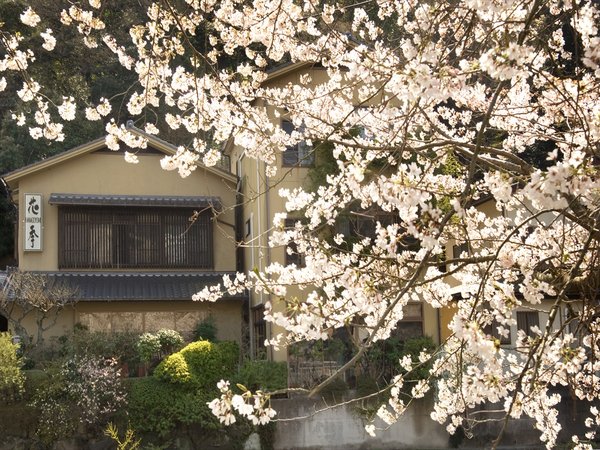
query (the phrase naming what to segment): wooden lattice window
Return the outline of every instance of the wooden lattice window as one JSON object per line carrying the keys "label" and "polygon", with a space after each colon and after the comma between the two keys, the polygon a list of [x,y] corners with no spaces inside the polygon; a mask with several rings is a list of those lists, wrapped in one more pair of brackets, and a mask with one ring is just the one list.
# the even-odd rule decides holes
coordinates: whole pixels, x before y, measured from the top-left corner
{"label": "wooden lattice window", "polygon": [[121,207],[90,206],[62,206],[59,210],[59,268],[65,269],[179,268],[213,269],[212,223],[210,211],[203,211],[192,221],[194,210],[189,208]]}

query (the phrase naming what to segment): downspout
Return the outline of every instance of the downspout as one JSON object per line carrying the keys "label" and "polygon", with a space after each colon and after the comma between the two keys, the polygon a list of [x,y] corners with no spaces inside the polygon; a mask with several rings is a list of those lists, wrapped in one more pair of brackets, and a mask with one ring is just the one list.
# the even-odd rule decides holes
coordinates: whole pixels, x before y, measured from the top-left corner
{"label": "downspout", "polygon": [[437,325],[438,341],[438,345],[441,345],[442,341],[441,330],[441,313],[440,308],[436,308]]}
{"label": "downspout", "polygon": [[[261,179],[260,166],[261,162],[256,158],[256,184],[257,206],[257,231],[256,235],[257,239],[258,256],[257,260],[258,264],[257,270],[261,271],[264,267],[264,262],[261,256],[263,251],[262,240],[263,242],[263,234],[262,227],[263,221],[261,203]],[[266,331],[267,339],[271,338],[272,329],[270,323],[266,323]],[[260,296],[260,303],[264,306],[265,302],[264,293],[261,289]],[[269,346],[268,360],[272,360],[272,350]],[[265,203],[268,203],[267,189],[265,187],[264,197],[265,195]]]}
{"label": "downspout", "polygon": [[[264,172],[265,188],[265,211],[267,224],[271,224],[270,203],[270,194],[271,194],[269,182],[267,175],[267,168],[266,163],[263,163]],[[269,226],[266,232],[267,241],[266,254],[266,267],[270,266],[271,262],[271,249],[269,244],[269,240],[271,227]],[[269,345],[269,360],[273,361],[273,347]],[[270,329],[269,336],[271,339],[272,335],[272,329]],[[269,323],[269,327],[273,327],[270,321]]]}
{"label": "downspout", "polygon": [[[246,221],[244,221],[243,209],[244,205],[243,190],[243,177],[242,162],[244,158],[244,154],[243,151],[237,159],[236,166],[236,174],[238,178],[237,185],[237,197],[236,199],[240,204],[235,206],[241,209],[240,213],[242,218],[240,238],[240,243],[246,241],[246,228],[245,230]],[[248,332],[250,352],[251,357],[255,354],[254,341],[254,321],[252,311],[253,303],[249,292],[248,295],[247,309],[248,319],[247,323],[249,328]],[[250,221],[250,240],[253,241],[254,230],[252,212],[250,212],[250,216],[248,218]],[[245,263],[246,251],[247,247],[245,247],[241,259],[242,264],[241,271],[246,271]],[[254,253],[252,248],[250,247],[251,270],[254,270]]]}

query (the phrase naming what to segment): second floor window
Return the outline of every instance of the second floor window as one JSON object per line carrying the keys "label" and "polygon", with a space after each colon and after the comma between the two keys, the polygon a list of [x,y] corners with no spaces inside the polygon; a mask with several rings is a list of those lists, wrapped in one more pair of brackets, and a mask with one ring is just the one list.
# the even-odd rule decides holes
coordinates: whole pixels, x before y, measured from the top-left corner
{"label": "second floor window", "polygon": [[398,322],[396,330],[394,332],[394,336],[398,337],[400,340],[404,341],[411,338],[420,337],[424,336],[423,329],[423,311],[421,303],[409,302],[404,307],[404,314],[403,319]]}
{"label": "second floor window", "polygon": [[[301,141],[294,145],[287,147],[283,154],[282,166],[292,166],[309,167],[314,165],[314,155],[313,150],[305,141]],[[286,133],[291,135],[295,129],[294,124],[288,120],[282,120],[281,125],[282,128]]]}
{"label": "second floor window", "polygon": [[190,220],[195,211],[190,208],[75,206],[62,206],[59,210],[59,268],[64,269],[181,268],[213,269],[212,232],[211,214],[209,210],[200,213],[194,222]]}
{"label": "second floor window", "polygon": [[[290,265],[294,264],[298,267],[304,267],[305,265],[304,256],[298,252],[298,247],[296,242],[289,242],[285,250],[285,264]],[[298,219],[288,218],[285,221],[284,225],[286,229],[293,229]]]}
{"label": "second floor window", "polygon": [[[493,320],[491,324],[483,328],[483,332],[491,336],[499,341],[500,345],[510,345],[512,341],[511,340],[510,327],[506,325],[502,325],[495,320]],[[500,334],[499,329],[500,325],[504,328],[508,329],[508,333]]]}
{"label": "second floor window", "polygon": [[531,337],[535,337],[537,335],[530,329],[534,326],[539,327],[539,317],[538,312],[533,311],[517,311],[516,317],[517,321],[517,330],[523,330],[527,336]]}

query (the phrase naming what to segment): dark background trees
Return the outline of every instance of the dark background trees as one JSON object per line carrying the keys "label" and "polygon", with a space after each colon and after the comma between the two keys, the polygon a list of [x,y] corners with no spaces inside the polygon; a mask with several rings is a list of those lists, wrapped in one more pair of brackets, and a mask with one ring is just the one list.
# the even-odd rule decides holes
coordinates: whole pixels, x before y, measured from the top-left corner
{"label": "dark background trees", "polygon": [[[59,21],[60,13],[65,4],[40,0],[0,0],[0,13],[5,31],[11,31],[20,24],[19,15],[29,6],[40,13],[44,25],[52,29],[57,40],[57,46],[51,53],[40,48],[42,39],[39,35],[40,30],[29,29],[29,35],[23,35],[25,43],[32,41],[40,50],[36,55],[36,63],[27,69],[31,77],[49,88],[49,99],[57,104],[62,103],[62,96],[72,96],[84,103],[96,105],[103,96],[111,101],[116,118],[123,124],[128,118],[122,104],[125,93],[135,84],[136,74],[122,67],[111,51],[101,43],[97,49],[91,50],[84,45],[82,38],[73,27],[64,27]],[[103,134],[105,124],[100,121],[92,122],[85,120],[84,114],[80,110],[74,121],[65,123],[65,140],[61,142],[48,142],[42,139],[34,140],[29,134],[28,127],[18,127],[12,115],[28,111],[29,106],[13,93],[22,85],[21,73],[6,73],[8,86],[0,95],[0,176],[95,139]],[[126,0],[117,2],[107,2],[101,14],[108,27],[112,24],[111,31],[119,42],[129,43],[128,30],[132,24],[141,22],[145,19],[146,1]],[[2,183],[0,187],[0,269],[7,265],[14,264],[14,208],[10,203],[9,193]]]}

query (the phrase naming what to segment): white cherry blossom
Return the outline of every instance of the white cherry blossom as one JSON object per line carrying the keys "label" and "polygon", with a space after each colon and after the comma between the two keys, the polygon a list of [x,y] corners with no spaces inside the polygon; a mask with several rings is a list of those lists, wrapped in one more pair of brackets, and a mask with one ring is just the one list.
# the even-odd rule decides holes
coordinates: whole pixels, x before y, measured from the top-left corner
{"label": "white cherry blossom", "polygon": [[[63,139],[62,124],[52,118],[73,119],[76,103],[84,105],[87,120],[105,120],[108,148],[144,148],[147,142],[114,120],[111,103],[121,102],[149,135],[166,126],[187,137],[173,155],[162,157],[161,166],[186,177],[199,166],[220,163],[223,149],[241,160],[255,159],[264,170],[260,174],[282,198],[286,211],[274,211],[260,239],[270,247],[295,247],[304,263],[285,266],[272,260],[248,275],[229,278],[194,295],[195,300],[217,301],[221,296],[249,290],[265,298],[265,318],[277,332],[266,341],[278,349],[301,341],[328,340],[336,330],[352,326],[358,357],[392,335],[412,304],[419,302],[436,312],[449,307],[453,312],[441,349],[399,361],[399,375],[388,386],[389,401],[377,409],[379,422],[365,425],[368,435],[399,419],[414,398],[435,390],[432,418],[454,433],[460,426],[467,431],[476,421],[469,412],[490,403],[499,404],[508,418],[530,417],[548,449],[555,445],[560,428],[554,386],[569,388],[579,399],[598,400],[600,363],[589,356],[600,351],[598,312],[593,295],[600,253],[597,215],[600,180],[596,163],[600,133],[598,5],[593,2],[517,2],[501,0],[371,2],[351,4],[280,1],[189,1],[184,8],[150,3],[147,16],[131,27],[128,42],[118,42],[100,16],[100,0],[64,5],[59,20],[77,31],[89,46],[106,45],[118,62],[136,76],[137,82],[123,99],[76,99],[69,96],[56,106],[28,71],[35,62],[37,49],[24,47],[22,34],[5,33],[0,70],[16,77],[16,93],[31,109],[13,116],[36,139]],[[224,424],[234,423],[238,414],[259,425],[275,418],[266,393],[235,392],[222,381],[219,396],[208,405]],[[332,162],[315,187],[287,181],[308,168],[283,167],[278,163],[292,147]],[[580,448],[589,448],[599,415],[590,409],[587,435],[572,440]],[[429,363],[431,378],[410,385],[402,376]],[[539,326],[517,331],[519,313],[538,313]],[[343,225],[364,221],[372,225],[370,232],[353,235]],[[37,26],[40,18],[30,8],[20,17],[25,26]],[[206,47],[199,51],[188,37],[207,32]],[[225,54],[237,57],[234,69],[221,67]],[[52,32],[41,33],[45,47],[54,47]],[[134,151],[125,153],[126,160],[137,161]],[[283,228],[288,218],[297,219],[293,227]],[[6,90],[8,77],[1,77],[0,87]],[[573,45],[563,30],[571,28]],[[570,327],[585,334],[576,338]],[[499,343],[510,335],[511,344]]]}

